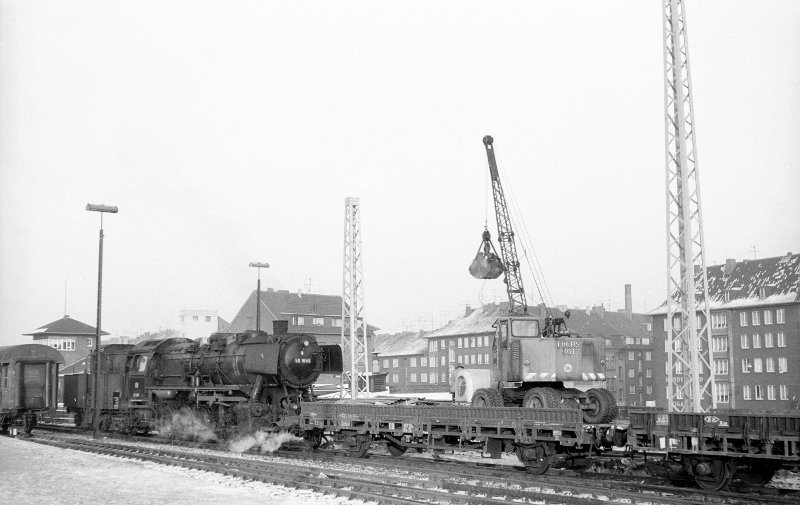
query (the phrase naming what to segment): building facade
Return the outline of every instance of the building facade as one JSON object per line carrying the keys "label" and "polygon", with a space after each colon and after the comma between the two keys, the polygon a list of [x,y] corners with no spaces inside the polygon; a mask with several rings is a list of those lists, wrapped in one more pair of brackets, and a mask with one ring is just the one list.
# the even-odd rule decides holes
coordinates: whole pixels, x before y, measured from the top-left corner
{"label": "building facade", "polygon": [[213,333],[221,331],[228,327],[229,323],[218,316],[218,311],[214,310],[181,310],[179,314],[179,333],[180,337],[206,342],[209,336]]}
{"label": "building facade", "polygon": [[[717,409],[739,409],[765,411],[782,411],[800,408],[800,302],[798,284],[800,280],[800,256],[789,253],[784,256],[743,261],[727,260],[725,264],[708,267],[710,323],[710,361],[714,378],[714,397]],[[663,306],[652,312],[654,333],[659,362],[666,363],[666,314]],[[659,387],[657,405],[667,408],[667,390]],[[659,368],[659,384],[666,384],[666,367]],[[704,318],[698,313],[699,324],[704,324]]]}
{"label": "building facade", "polygon": [[[62,374],[75,364],[83,362],[93,349],[96,332],[96,328],[65,315],[63,318],[44,325],[24,335],[33,337],[33,343],[46,345],[57,350],[63,355],[65,362],[61,369]],[[101,337],[110,334],[101,330]]]}

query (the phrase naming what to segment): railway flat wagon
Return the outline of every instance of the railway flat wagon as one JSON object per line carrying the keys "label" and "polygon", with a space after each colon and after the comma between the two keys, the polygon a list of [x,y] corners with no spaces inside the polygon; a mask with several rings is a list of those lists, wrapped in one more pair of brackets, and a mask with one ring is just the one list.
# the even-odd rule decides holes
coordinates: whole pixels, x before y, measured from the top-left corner
{"label": "railway flat wagon", "polygon": [[634,450],[651,456],[647,464],[648,473],[674,478],[682,474],[692,477],[703,488],[716,491],[726,489],[735,478],[751,486],[764,486],[780,468],[800,468],[800,411],[775,413],[742,411],[716,411],[712,413],[683,413],[641,410],[631,412],[628,433],[628,445]]}
{"label": "railway flat wagon", "polygon": [[459,450],[477,450],[497,458],[504,452],[515,453],[530,473],[543,474],[552,466],[578,467],[590,464],[592,456],[612,448],[615,431],[611,425],[589,425],[584,422],[582,411],[578,409],[540,409],[509,407],[485,407],[444,405],[390,405],[318,402],[305,404],[299,417],[300,429],[307,437],[318,443],[331,436],[347,448],[352,457],[364,457],[371,443],[385,443],[390,455],[401,456],[407,449],[426,450],[448,449]]}
{"label": "railway flat wagon", "polygon": [[12,346],[0,347],[0,431],[6,431],[22,424],[25,434],[30,434],[36,423],[37,415],[52,414],[57,405],[59,365],[64,363],[63,356],[56,350],[48,346],[37,344],[23,344]]}

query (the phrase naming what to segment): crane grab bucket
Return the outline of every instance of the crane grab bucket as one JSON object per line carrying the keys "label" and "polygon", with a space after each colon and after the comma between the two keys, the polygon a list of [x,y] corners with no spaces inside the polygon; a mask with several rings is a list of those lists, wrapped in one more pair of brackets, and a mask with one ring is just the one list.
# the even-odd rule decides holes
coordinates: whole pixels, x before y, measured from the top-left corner
{"label": "crane grab bucket", "polygon": [[482,237],[482,241],[477,253],[469,268],[470,275],[478,279],[496,279],[503,273],[504,269],[502,261],[498,256],[490,239],[490,233],[485,229]]}

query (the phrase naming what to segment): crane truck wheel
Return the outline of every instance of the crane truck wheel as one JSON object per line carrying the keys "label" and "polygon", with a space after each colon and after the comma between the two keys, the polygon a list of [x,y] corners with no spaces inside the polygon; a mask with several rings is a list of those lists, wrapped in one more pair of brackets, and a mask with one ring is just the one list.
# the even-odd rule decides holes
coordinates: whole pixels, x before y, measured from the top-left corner
{"label": "crane truck wheel", "polygon": [[483,388],[476,390],[472,397],[471,405],[477,407],[502,407],[504,404],[501,393],[497,390],[492,388]]}
{"label": "crane truck wheel", "polygon": [[594,424],[607,422],[613,419],[613,410],[615,406],[611,396],[603,393],[602,390],[594,388],[586,391],[587,396],[586,407],[583,411],[584,422]]}
{"label": "crane truck wheel", "polygon": [[533,388],[527,391],[523,400],[523,407],[528,408],[558,408],[559,404],[560,396],[556,391],[551,388],[540,387],[538,388]]}
{"label": "crane truck wheel", "polygon": [[611,407],[607,413],[606,418],[603,422],[610,422],[617,418],[619,411],[616,400],[611,392],[606,389],[602,388],[598,388],[596,389],[609,398]]}

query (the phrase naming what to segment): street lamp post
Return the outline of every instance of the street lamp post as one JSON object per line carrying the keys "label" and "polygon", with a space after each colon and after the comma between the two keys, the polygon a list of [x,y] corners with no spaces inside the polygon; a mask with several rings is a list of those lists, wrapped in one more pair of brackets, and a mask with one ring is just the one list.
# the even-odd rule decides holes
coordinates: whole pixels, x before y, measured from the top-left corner
{"label": "street lamp post", "polygon": [[262,268],[269,268],[269,264],[260,262],[250,262],[248,266],[256,268],[258,269],[257,296],[256,313],[256,330],[260,332],[260,294],[261,290],[260,285],[260,272]]}
{"label": "street lamp post", "polygon": [[93,386],[92,391],[93,413],[92,419],[94,440],[98,437],[99,422],[98,409],[98,387],[99,365],[99,354],[101,327],[102,276],[103,254],[103,213],[117,213],[119,209],[115,206],[109,206],[102,204],[86,204],[86,211],[100,212],[99,251],[98,281],[97,298],[97,316],[93,355]]}

